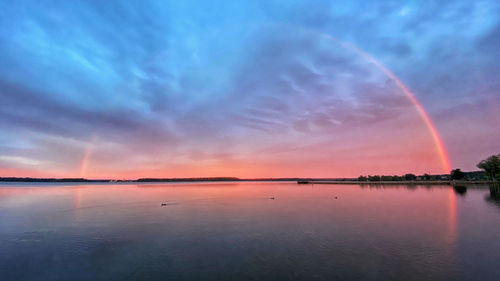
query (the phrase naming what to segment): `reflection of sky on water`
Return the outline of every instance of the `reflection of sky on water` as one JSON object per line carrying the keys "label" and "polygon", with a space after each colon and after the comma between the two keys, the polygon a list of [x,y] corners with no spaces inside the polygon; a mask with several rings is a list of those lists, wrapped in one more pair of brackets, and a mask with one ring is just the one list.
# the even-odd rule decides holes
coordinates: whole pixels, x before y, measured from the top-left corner
{"label": "reflection of sky on water", "polygon": [[8,255],[0,255],[0,273],[13,280],[38,277],[68,280],[146,279],[219,280],[282,280],[316,280],[403,279],[407,280],[438,279],[458,279],[471,280],[478,276],[483,280],[495,280],[493,262],[500,257],[499,235],[500,209],[484,200],[489,189],[469,188],[464,196],[458,196],[453,188],[445,186],[407,188],[394,186],[376,187],[345,185],[297,185],[293,183],[226,183],[194,184],[179,184],[75,186],[36,188],[23,187],[0,188],[0,252]]}

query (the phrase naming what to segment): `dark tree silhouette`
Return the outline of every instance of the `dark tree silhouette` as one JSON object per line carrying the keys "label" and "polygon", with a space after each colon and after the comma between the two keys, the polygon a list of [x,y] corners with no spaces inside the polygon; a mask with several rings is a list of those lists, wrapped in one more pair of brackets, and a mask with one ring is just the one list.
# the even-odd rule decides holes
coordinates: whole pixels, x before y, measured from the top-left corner
{"label": "dark tree silhouette", "polygon": [[483,170],[484,170],[491,180],[499,179],[500,177],[500,154],[496,155],[493,155],[484,160],[477,164],[477,167]]}
{"label": "dark tree silhouette", "polygon": [[393,176],[383,175],[381,177],[381,181],[393,181]]}
{"label": "dark tree silhouette", "polygon": [[358,177],[358,181],[366,181],[369,179],[366,177],[361,175],[361,176]]}
{"label": "dark tree silhouette", "polygon": [[403,177],[395,175],[393,177],[393,181],[402,181],[403,179]]}
{"label": "dark tree silhouette", "polygon": [[416,175],[409,173],[411,174],[406,174],[404,175],[404,179],[408,181],[416,180],[417,179]]}
{"label": "dark tree silhouette", "polygon": [[452,180],[459,180],[464,179],[465,175],[465,173],[460,170],[462,169],[455,169],[451,171],[450,176]]}

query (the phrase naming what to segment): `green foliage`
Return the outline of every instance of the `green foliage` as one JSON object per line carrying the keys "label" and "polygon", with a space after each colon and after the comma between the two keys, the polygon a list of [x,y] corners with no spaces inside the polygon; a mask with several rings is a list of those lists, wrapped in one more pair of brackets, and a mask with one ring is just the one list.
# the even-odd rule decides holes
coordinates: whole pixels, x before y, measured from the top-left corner
{"label": "green foliage", "polygon": [[381,175],[381,180],[384,181],[393,181],[393,176],[389,176],[383,175],[382,177]]}
{"label": "green foliage", "polygon": [[491,180],[500,179],[500,154],[496,155],[493,155],[484,160],[477,164],[477,167],[485,171],[488,176]]}

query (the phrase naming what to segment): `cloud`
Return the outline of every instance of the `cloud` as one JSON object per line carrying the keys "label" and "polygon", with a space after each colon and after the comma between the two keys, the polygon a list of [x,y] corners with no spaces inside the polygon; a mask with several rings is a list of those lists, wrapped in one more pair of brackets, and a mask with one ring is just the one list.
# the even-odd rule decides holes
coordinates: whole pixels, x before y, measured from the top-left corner
{"label": "cloud", "polygon": [[77,105],[65,102],[42,92],[33,91],[22,86],[0,81],[0,96],[3,102],[0,112],[2,125],[14,129],[26,129],[38,132],[82,140],[88,139],[90,135],[96,134],[120,143],[125,138],[129,141],[136,139],[148,138],[152,144],[160,142],[162,143],[175,142],[175,136],[159,121],[149,118],[129,109],[93,110],[82,108]]}
{"label": "cloud", "polygon": [[[447,124],[447,117],[439,114],[462,104],[480,104],[480,99],[494,97],[500,88],[497,41],[500,18],[500,4],[495,1],[454,0],[441,3],[409,3],[405,1],[336,1],[214,1],[203,3],[197,1],[92,2],[80,1],[53,3],[34,1],[16,1],[0,8],[0,130],[3,135],[1,153],[10,159],[32,159],[55,169],[76,169],[89,142],[95,142],[93,156],[94,170],[121,171],[147,168],[153,170],[200,167],[196,161],[216,163],[235,161],[241,167],[275,162],[251,154],[260,151],[285,151],[291,157],[281,163],[303,157],[313,162],[329,163],[319,146],[309,150],[297,149],[313,143],[325,144],[338,140],[328,152],[340,159],[347,159],[340,140],[353,143],[354,147],[365,147],[363,134],[384,135],[404,142],[411,138],[397,135],[394,128],[407,127],[420,128],[422,121],[400,89],[378,67],[332,38],[350,42],[377,58],[407,84],[430,112],[447,143],[458,145],[447,137],[457,137],[455,131],[439,124]],[[477,126],[480,131],[471,133],[484,134],[485,127]]]}

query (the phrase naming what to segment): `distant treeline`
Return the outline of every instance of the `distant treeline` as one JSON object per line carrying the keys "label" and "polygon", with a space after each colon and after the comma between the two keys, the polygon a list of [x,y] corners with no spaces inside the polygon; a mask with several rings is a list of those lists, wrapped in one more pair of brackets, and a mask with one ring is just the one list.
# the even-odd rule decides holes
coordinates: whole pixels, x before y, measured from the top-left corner
{"label": "distant treeline", "polygon": [[78,183],[107,182],[138,182],[142,183],[149,182],[237,182],[260,181],[272,181],[276,182],[287,181],[300,181],[307,182],[312,181],[319,182],[326,181],[324,182],[334,181],[338,182],[347,181],[375,182],[380,181],[448,181],[454,179],[459,180],[482,181],[490,179],[485,172],[480,171],[468,172],[463,172],[456,168],[451,174],[435,175],[424,174],[418,176],[410,173],[401,176],[395,175],[376,175],[360,176],[357,178],[265,178],[243,179],[235,177],[209,177],[187,178],[142,178],[135,180],[122,180],[100,179],[70,178],[41,178],[19,177],[0,177],[0,182],[73,182]]}
{"label": "distant treeline", "polygon": [[[249,178],[243,179],[235,177],[204,177],[202,178],[141,178],[134,181],[137,182],[202,182],[207,181],[211,182],[232,181],[230,182],[239,181],[289,181],[308,180],[312,180],[312,178],[308,179],[298,178]],[[325,179],[321,178],[319,179],[313,179],[318,181],[325,180],[325,181],[332,180],[354,180],[352,179]]]}
{"label": "distant treeline", "polygon": [[485,172],[481,171],[463,172],[458,169],[453,170],[451,174],[446,174],[432,175],[428,174],[420,175],[411,174],[411,173],[400,176],[398,175],[375,175],[359,176],[357,180],[360,181],[417,181],[448,181],[454,179],[458,180],[479,181],[488,180],[488,176]]}
{"label": "distant treeline", "polygon": [[91,182],[137,182],[142,182],[140,183],[149,182],[237,182],[260,181],[272,181],[276,182],[293,181],[305,180],[326,181],[352,181],[357,179],[351,178],[252,178],[242,179],[235,177],[208,177],[186,178],[142,178],[135,180],[130,180],[124,179],[120,180],[104,179],[67,178],[41,178],[19,177],[0,177],[0,182]]}
{"label": "distant treeline", "polygon": [[20,177],[0,177],[0,182],[108,182],[111,180],[101,179],[95,179],[73,178],[40,178]]}
{"label": "distant treeline", "polygon": [[224,181],[238,181],[241,179],[234,177],[205,177],[201,178],[141,178],[136,180],[136,182],[190,182],[209,181],[219,181],[217,182]]}

